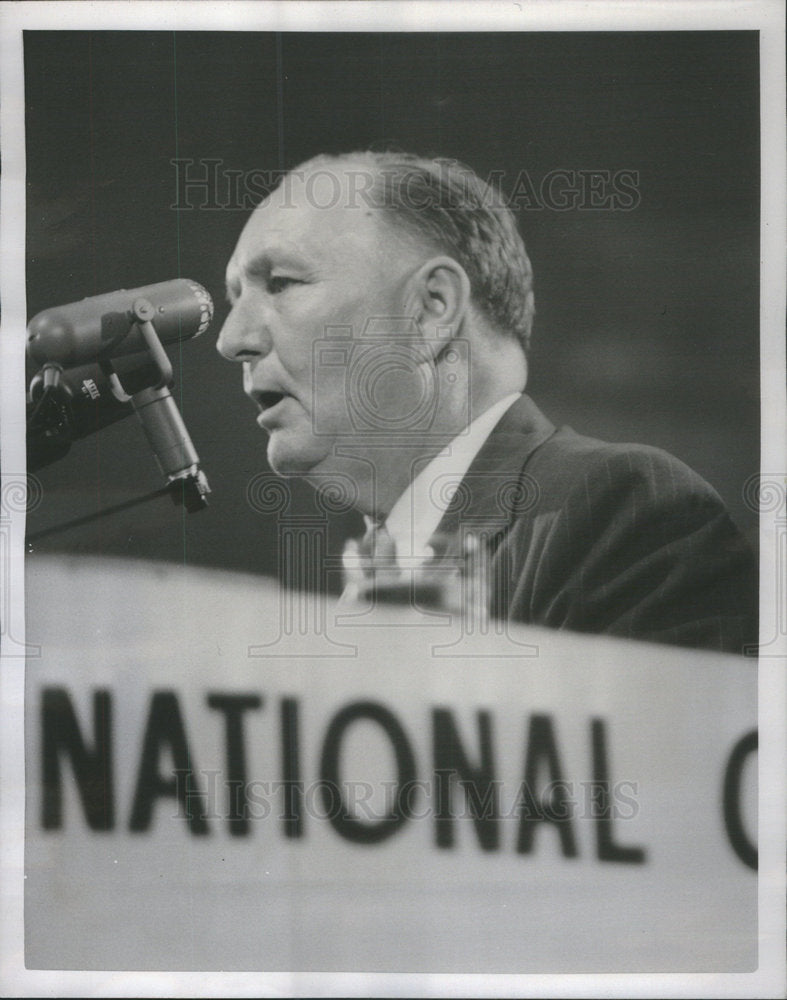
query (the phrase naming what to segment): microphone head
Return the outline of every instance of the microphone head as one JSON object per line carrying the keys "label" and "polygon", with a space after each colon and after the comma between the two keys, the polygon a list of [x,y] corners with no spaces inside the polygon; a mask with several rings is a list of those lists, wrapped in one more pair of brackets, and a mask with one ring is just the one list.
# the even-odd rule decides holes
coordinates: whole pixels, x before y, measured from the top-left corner
{"label": "microphone head", "polygon": [[152,323],[161,342],[165,344],[185,340],[199,335],[207,329],[213,316],[213,302],[207,290],[197,282],[183,278],[128,290],[124,289],[45,310],[37,314],[28,324],[27,351],[30,358],[40,365],[52,362],[68,367],[143,351],[146,345],[140,333],[132,310],[135,302],[141,299],[149,301],[153,308]]}

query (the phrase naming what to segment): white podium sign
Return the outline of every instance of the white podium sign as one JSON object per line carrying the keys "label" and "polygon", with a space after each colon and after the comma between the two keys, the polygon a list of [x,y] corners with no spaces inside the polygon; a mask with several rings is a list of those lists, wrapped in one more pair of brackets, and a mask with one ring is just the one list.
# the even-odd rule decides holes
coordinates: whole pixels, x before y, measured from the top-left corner
{"label": "white podium sign", "polygon": [[216,572],[98,560],[28,559],[27,637],[41,652],[27,661],[26,743],[27,777],[25,961],[31,969],[204,970],[531,973],[752,971],[757,961],[756,796],[756,681],[754,665],[742,659],[657,646],[520,628],[466,632],[454,618],[384,609],[356,616],[279,591],[265,580]]}

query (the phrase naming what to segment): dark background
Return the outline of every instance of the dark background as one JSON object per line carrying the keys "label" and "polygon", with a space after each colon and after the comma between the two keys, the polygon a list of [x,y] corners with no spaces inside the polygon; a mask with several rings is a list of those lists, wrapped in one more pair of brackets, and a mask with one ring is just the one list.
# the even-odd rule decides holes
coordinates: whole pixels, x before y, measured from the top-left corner
{"label": "dark background", "polygon": [[[552,420],[599,437],[656,444],[677,455],[714,484],[749,537],[756,539],[756,516],[743,502],[743,484],[759,467],[759,187],[758,36],[754,32],[495,34],[306,34],[182,32],[25,32],[28,313],[98,293],[186,276],[205,284],[218,303],[214,327],[200,339],[171,350],[176,372],[176,396],[214,491],[209,510],[188,516],[163,499],[34,543],[34,551],[107,552],[275,573],[278,557],[276,517],[260,513],[247,498],[255,476],[265,469],[265,435],[254,423],[254,406],[242,395],[239,368],[221,360],[213,348],[224,315],[223,272],[248,210],[206,207],[177,210],[175,159],[220,159],[223,172],[286,169],[317,153],[386,146],[464,160],[483,176],[501,170],[504,192],[524,169],[536,186],[551,170],[638,170],[640,203],[632,210],[521,210],[519,220],[535,270],[537,315],[529,392]],[[31,533],[153,490],[163,483],[134,417],[75,444],[68,457],[38,472],[43,496],[27,521]],[[354,516],[336,522],[335,538],[356,527]],[[309,508],[309,488],[298,486],[295,502]]]}

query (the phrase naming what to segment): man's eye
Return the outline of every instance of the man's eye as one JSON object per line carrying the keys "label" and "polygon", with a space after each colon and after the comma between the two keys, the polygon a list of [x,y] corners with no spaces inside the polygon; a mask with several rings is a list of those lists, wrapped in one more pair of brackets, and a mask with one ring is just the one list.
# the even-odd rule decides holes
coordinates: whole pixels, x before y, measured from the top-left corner
{"label": "man's eye", "polygon": [[267,285],[268,291],[272,294],[280,293],[290,286],[298,283],[298,280],[292,277],[286,276],[271,276],[268,278]]}

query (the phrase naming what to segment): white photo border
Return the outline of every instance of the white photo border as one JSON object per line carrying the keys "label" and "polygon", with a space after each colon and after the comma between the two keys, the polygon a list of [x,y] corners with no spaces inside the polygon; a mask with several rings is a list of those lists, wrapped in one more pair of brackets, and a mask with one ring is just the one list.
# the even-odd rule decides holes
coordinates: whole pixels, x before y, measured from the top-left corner
{"label": "white photo border", "polygon": [[[24,476],[25,186],[24,105],[22,34],[25,30],[437,31],[756,30],[760,32],[762,157],[761,244],[761,471],[787,477],[785,386],[785,128],[784,7],[781,0],[753,0],[744,4],[728,0],[624,0],[594,4],[569,0],[538,0],[531,2],[325,2],[121,2],[0,2],[0,141],[2,145],[2,213],[0,290],[2,297],[2,384],[0,388],[2,495]],[[0,984],[3,995],[104,996],[410,995],[707,997],[784,995],[785,987],[785,719],[785,636],[780,649],[759,663],[760,776],[759,969],[752,974],[521,975],[375,974],[90,972],[25,970],[24,963],[23,916],[24,855],[24,661],[5,640],[0,668],[0,889]],[[24,643],[24,509],[12,512],[6,573],[12,600],[4,634]],[[776,633],[778,572],[773,515],[761,513],[761,635]]]}

